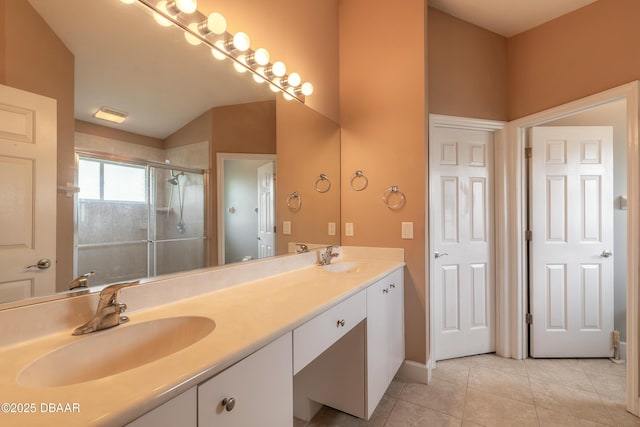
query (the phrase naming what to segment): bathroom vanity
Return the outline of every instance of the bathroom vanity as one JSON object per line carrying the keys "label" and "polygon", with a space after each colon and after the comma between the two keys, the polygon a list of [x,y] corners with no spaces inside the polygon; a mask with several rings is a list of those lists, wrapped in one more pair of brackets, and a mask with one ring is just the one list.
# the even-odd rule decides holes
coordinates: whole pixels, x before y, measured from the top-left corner
{"label": "bathroom vanity", "polygon": [[[404,359],[403,298],[403,250],[393,249],[343,247],[331,266],[318,266],[316,252],[209,269],[156,280],[152,297],[146,284],[121,290],[120,300],[128,305],[129,323],[80,337],[71,336],[71,331],[88,318],[86,307],[95,308],[96,294],[43,304],[38,311],[31,306],[0,312],[1,333],[21,334],[1,346],[0,401],[37,404],[35,410],[0,413],[0,423],[7,425],[41,425],[53,422],[68,425],[194,426],[292,426],[293,416],[309,420],[323,403],[365,419],[370,417]],[[48,413],[38,405],[51,402],[77,404],[80,411]]]}

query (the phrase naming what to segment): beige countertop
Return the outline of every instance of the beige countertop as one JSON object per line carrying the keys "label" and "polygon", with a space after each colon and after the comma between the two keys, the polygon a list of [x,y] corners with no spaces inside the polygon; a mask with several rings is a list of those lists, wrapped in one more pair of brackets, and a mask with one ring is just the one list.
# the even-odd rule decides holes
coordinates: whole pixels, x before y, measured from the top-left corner
{"label": "beige countertop", "polygon": [[[154,319],[181,316],[201,316],[210,318],[216,322],[216,328],[203,339],[175,353],[139,367],[110,376],[77,384],[55,387],[26,387],[18,382],[18,374],[33,361],[54,350],[92,336],[76,337],[71,335],[72,329],[0,348],[0,403],[35,404],[36,413],[6,413],[6,404],[0,413],[0,426],[54,425],[123,425],[230,366],[275,339],[404,265],[400,260],[369,260],[361,259],[357,270],[344,273],[329,272],[315,265],[234,286],[172,303],[129,314],[130,322],[97,334],[116,333],[121,329]],[[52,403],[80,410],[72,413],[47,413],[40,410]],[[74,355],[79,359],[91,358],[91,353]]]}

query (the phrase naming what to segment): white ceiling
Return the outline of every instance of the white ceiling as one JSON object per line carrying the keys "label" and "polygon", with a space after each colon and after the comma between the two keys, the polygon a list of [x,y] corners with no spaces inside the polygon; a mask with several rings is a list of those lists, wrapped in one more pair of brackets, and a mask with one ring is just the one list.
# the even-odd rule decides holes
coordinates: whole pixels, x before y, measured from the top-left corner
{"label": "white ceiling", "polygon": [[[28,0],[75,56],[75,118],[144,135],[163,139],[212,107],[273,99],[274,95],[265,84],[260,85],[254,82],[249,73],[240,74],[234,70],[230,61],[215,61],[207,47],[188,45],[180,30],[173,27],[162,27],[155,22],[147,9],[137,4],[129,5],[112,0]],[[130,114],[128,118],[121,126],[91,117],[101,105]]]}
{"label": "white ceiling", "polygon": [[515,35],[592,3],[597,0],[429,0],[429,5],[448,14],[507,37]]}

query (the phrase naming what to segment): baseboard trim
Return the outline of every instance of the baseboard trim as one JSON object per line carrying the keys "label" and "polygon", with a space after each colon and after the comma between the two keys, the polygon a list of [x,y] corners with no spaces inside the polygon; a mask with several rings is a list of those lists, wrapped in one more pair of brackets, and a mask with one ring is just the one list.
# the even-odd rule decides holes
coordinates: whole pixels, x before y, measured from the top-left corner
{"label": "baseboard trim", "polygon": [[428,367],[428,364],[425,364],[409,360],[405,360],[398,370],[398,376],[402,377],[413,382],[428,384],[431,379],[431,371]]}

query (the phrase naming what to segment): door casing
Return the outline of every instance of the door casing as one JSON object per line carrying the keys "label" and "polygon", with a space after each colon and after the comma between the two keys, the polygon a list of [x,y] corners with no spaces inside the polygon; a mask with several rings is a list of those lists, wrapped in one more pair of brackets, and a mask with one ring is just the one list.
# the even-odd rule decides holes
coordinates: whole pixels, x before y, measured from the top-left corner
{"label": "door casing", "polygon": [[[502,249],[496,253],[498,272],[504,280],[497,283],[497,293],[505,298],[497,301],[498,313],[505,329],[497,332],[496,346],[498,355],[522,360],[528,354],[527,327],[525,316],[528,304],[525,231],[527,222],[526,175],[524,150],[528,128],[594,108],[613,101],[626,100],[627,108],[627,158],[628,234],[627,257],[629,266],[637,266],[640,254],[640,150],[638,138],[639,80],[627,84],[512,121],[507,126],[508,141],[501,149],[502,159],[496,159],[496,165],[504,169],[505,174],[496,174],[496,198],[500,198],[504,209],[496,209],[496,245]],[[640,272],[638,268],[627,268],[627,410],[638,416],[640,407],[639,390],[638,345],[639,341],[639,284]]]}
{"label": "door casing", "polygon": [[[494,190],[498,190],[496,178],[502,171],[502,166],[498,159],[504,146],[504,142],[506,122],[477,119],[443,115],[429,114],[429,135],[433,135],[436,128],[441,127],[492,132],[494,133]],[[501,275],[498,260],[502,250],[495,243],[494,250],[495,294],[495,324],[496,350],[498,346],[498,341],[500,337],[500,332],[503,328],[503,320],[499,309],[502,296],[500,294],[502,287],[499,281],[504,279]],[[431,371],[435,366],[435,323],[434,315],[435,289],[431,285],[429,291],[430,308],[429,313],[430,318],[429,325],[429,358],[427,363],[428,373],[428,378],[431,378]],[[425,261],[426,277],[429,277],[430,283],[434,283],[434,272],[431,268],[431,257],[435,249],[430,237],[427,241],[427,256]],[[499,199],[503,196],[498,192],[494,192],[494,222],[497,218],[497,211],[500,207]],[[435,203],[431,198],[430,185],[427,185],[426,212],[430,212],[429,207]],[[433,216],[429,214],[429,236],[433,236]],[[494,239],[498,237],[497,228],[494,227]]]}
{"label": "door casing", "polygon": [[269,160],[276,161],[276,154],[256,154],[234,153],[223,153],[221,152],[216,154],[217,184],[217,233],[218,261],[218,265],[225,265],[225,244],[224,215],[224,160],[229,159],[252,160]]}

